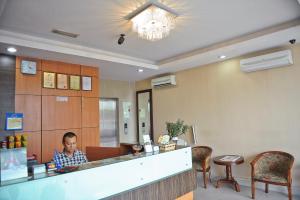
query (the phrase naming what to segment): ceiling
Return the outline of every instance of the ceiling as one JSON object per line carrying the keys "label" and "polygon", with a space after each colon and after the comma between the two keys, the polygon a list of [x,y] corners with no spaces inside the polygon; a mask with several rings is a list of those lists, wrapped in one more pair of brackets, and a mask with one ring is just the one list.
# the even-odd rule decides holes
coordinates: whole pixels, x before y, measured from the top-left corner
{"label": "ceiling", "polygon": [[[176,20],[176,27],[167,38],[154,42],[149,41],[138,38],[137,34],[131,31],[131,23],[125,19],[128,14],[144,4],[145,0],[42,0],[0,0],[0,52],[4,52],[8,45],[17,46],[19,55],[59,60],[88,65],[99,66],[101,70],[101,77],[105,79],[124,80],[136,81],[164,73],[168,73],[219,61],[218,56],[223,54],[230,58],[256,51],[288,44],[289,39],[295,38],[300,42],[300,3],[296,0],[228,0],[224,1],[218,0],[160,0],[160,2],[174,10],[179,14]],[[50,33],[53,28],[79,34],[79,38],[70,38]],[[118,46],[117,41],[120,33],[126,33],[124,44]],[[144,68],[144,73],[137,73],[138,68]]]}

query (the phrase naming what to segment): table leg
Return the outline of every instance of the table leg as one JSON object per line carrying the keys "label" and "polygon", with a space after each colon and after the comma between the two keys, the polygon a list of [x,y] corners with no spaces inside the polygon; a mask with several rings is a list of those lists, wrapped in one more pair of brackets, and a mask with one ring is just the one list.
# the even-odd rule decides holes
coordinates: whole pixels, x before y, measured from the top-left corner
{"label": "table leg", "polygon": [[226,178],[218,180],[217,183],[216,188],[219,188],[222,183],[229,183],[234,185],[236,192],[240,192],[240,187],[238,183],[234,178],[232,175],[232,170],[231,165],[226,165]]}

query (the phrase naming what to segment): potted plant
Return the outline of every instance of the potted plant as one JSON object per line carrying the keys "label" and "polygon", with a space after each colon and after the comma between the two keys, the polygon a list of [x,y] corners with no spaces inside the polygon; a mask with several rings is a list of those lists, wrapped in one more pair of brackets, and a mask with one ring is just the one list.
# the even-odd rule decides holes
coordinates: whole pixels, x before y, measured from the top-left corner
{"label": "potted plant", "polygon": [[180,119],[179,119],[174,123],[170,122],[166,122],[166,123],[168,134],[172,139],[175,142],[177,142],[178,138],[178,136],[185,134],[186,132],[189,128],[189,126],[184,124],[184,121]]}

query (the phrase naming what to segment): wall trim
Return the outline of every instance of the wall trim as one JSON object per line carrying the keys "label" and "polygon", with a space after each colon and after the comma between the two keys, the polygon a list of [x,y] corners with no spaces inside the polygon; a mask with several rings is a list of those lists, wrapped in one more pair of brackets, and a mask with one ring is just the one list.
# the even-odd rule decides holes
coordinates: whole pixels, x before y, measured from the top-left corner
{"label": "wall trim", "polygon": [[7,44],[22,46],[32,48],[61,53],[65,54],[72,55],[94,59],[103,60],[118,63],[146,68],[153,69],[159,69],[155,62],[148,60],[138,58],[124,55],[89,47],[63,42],[57,41],[29,35],[8,31],[0,29],[0,42]]}

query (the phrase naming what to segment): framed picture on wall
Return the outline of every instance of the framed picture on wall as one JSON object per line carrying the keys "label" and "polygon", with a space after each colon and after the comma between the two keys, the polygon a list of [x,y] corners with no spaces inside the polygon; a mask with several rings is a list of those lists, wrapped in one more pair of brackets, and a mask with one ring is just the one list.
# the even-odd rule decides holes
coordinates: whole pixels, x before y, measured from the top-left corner
{"label": "framed picture on wall", "polygon": [[68,76],[65,74],[57,74],[57,89],[68,89]]}
{"label": "framed picture on wall", "polygon": [[55,87],[55,73],[49,72],[44,72],[43,75],[43,87],[46,88],[50,88],[54,89]]}
{"label": "framed picture on wall", "polygon": [[82,90],[87,91],[91,91],[92,89],[92,77],[84,76],[82,76]]}
{"label": "framed picture on wall", "polygon": [[80,76],[74,75],[70,75],[70,89],[73,90],[80,90]]}

